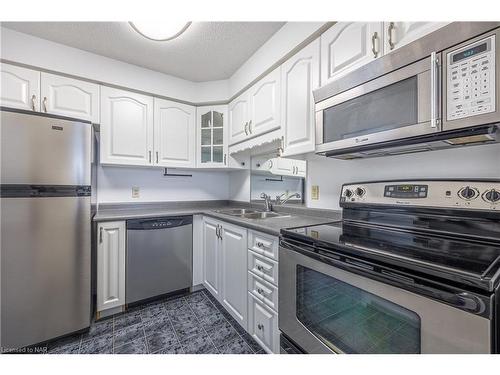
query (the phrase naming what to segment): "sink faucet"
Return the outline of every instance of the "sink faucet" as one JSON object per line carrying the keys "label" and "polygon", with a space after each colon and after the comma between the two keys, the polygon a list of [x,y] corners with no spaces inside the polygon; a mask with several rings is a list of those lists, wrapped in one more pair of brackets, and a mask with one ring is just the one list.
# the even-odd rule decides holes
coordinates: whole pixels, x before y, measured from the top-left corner
{"label": "sink faucet", "polygon": [[299,193],[295,193],[289,196],[283,200],[282,199],[283,196],[287,194],[285,193],[282,194],[277,196],[276,197],[276,205],[282,205],[292,198],[297,197],[297,198],[301,198],[301,196]]}
{"label": "sink faucet", "polygon": [[266,212],[272,211],[271,197],[268,195],[264,193],[261,193],[261,198],[264,199],[265,209]]}

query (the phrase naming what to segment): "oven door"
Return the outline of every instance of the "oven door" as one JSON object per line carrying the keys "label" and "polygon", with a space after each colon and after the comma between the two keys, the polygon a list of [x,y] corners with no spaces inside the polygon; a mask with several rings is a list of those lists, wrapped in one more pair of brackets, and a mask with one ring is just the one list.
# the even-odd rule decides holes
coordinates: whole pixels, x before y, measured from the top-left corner
{"label": "oven door", "polygon": [[292,249],[282,241],[279,256],[280,261],[279,278],[280,291],[279,298],[279,327],[282,332],[308,353],[360,353],[364,354],[377,353],[397,354],[420,353],[491,353],[491,321],[486,318],[440,302],[436,300],[338,268]]}
{"label": "oven door", "polygon": [[316,104],[316,152],[322,154],[334,151],[412,137],[439,131],[440,103],[440,66],[438,57],[433,53],[431,57],[424,59],[326,99]]}

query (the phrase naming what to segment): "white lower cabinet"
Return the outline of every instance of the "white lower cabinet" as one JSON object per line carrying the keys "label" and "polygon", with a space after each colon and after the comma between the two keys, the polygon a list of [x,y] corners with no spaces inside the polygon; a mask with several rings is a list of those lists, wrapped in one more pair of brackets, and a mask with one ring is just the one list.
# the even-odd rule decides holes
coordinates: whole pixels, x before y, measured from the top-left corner
{"label": "white lower cabinet", "polygon": [[217,300],[220,300],[220,253],[220,247],[219,229],[220,225],[218,221],[204,216],[203,221],[203,284]]}
{"label": "white lower cabinet", "polygon": [[126,228],[125,221],[118,221],[116,222],[103,222],[98,224],[97,232],[97,312],[118,307],[125,305],[125,275],[126,253]]}
{"label": "white lower cabinet", "polygon": [[278,318],[278,314],[256,298],[250,293],[248,293],[249,316],[248,319],[248,332],[263,348],[267,353],[279,353],[279,341]]}
{"label": "white lower cabinet", "polygon": [[221,303],[226,309],[243,327],[247,327],[247,299],[246,295],[247,285],[247,229],[225,223],[222,223],[221,238]]}
{"label": "white lower cabinet", "polygon": [[241,325],[245,329],[247,325],[247,232],[246,228],[240,227],[217,220],[209,217],[205,217],[203,227],[203,251],[204,255],[203,260],[203,266],[204,270],[203,283],[207,289]]}

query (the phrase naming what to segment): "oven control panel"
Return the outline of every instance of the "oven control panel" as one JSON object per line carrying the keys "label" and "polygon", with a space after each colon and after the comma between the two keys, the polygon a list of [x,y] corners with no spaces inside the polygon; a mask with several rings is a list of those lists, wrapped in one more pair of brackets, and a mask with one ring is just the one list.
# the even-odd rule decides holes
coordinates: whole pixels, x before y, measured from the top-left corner
{"label": "oven control panel", "polygon": [[483,114],[495,111],[495,35],[492,35],[487,38],[453,51],[447,54],[447,120],[454,120]]}
{"label": "oven control panel", "polygon": [[340,205],[344,206],[348,204],[376,204],[402,206],[412,206],[490,210],[500,210],[500,180],[485,181],[449,180],[425,180],[423,181],[403,181],[371,182],[355,184],[347,184],[342,187]]}

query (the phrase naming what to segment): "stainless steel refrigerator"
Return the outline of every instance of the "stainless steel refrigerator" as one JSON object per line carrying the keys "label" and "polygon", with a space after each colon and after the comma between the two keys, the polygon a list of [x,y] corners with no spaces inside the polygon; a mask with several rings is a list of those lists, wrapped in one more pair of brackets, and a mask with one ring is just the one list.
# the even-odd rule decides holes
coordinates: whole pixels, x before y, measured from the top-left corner
{"label": "stainless steel refrigerator", "polygon": [[3,351],[29,346],[89,327],[91,312],[91,219],[90,215],[91,175],[91,124],[77,121],[2,109],[0,126],[1,148],[1,196],[0,200],[1,218],[1,343]]}

